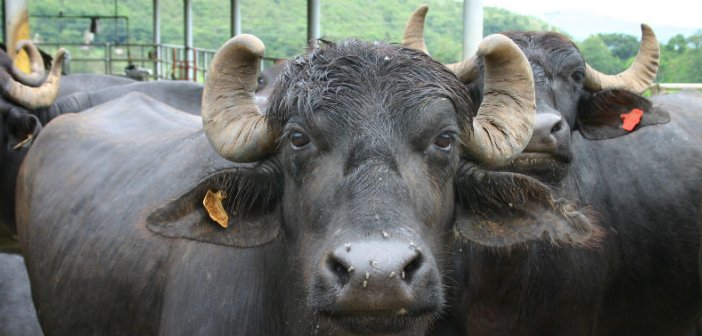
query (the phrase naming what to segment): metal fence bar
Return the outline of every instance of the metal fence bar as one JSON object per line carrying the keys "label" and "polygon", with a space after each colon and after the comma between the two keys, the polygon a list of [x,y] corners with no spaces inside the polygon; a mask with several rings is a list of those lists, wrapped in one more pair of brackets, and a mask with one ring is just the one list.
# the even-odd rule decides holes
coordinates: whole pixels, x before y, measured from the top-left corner
{"label": "metal fence bar", "polygon": [[[186,69],[192,70],[190,79],[199,82],[204,82],[210,63],[216,52],[214,49],[192,48],[192,59],[186,64],[184,57],[187,48],[181,45],[140,43],[126,44],[113,44],[109,43],[99,44],[70,43],[56,42],[39,42],[37,46],[52,54],[60,48],[65,48],[73,53],[71,60],[74,68],[84,65],[90,64],[89,72],[100,73],[102,67],[102,73],[106,74],[121,75],[126,75],[118,71],[114,67],[121,64],[132,64],[139,65],[145,69],[158,69],[147,78],[151,80],[174,79],[185,79]],[[261,63],[262,69],[274,64],[280,58],[264,57]],[[129,52],[122,56],[116,53],[118,48],[136,51],[133,58],[128,58]]]}
{"label": "metal fence bar", "polygon": [[702,83],[653,83],[649,88],[652,95],[662,94],[669,90],[702,90]]}

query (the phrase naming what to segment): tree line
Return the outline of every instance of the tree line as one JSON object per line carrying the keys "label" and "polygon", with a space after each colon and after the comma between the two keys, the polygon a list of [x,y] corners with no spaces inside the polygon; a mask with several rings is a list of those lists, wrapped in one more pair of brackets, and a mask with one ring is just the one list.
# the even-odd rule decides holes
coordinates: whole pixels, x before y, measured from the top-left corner
{"label": "tree line", "polygon": [[[430,8],[426,25],[427,46],[435,58],[443,62],[456,62],[462,58],[462,2],[449,0],[414,1],[406,0],[395,1],[373,0],[348,1],[340,0],[326,0],[321,2],[321,28],[323,37],[329,39],[354,38],[400,42],[406,18],[421,3],[428,3]],[[31,15],[102,15],[129,16],[130,29],[127,36],[123,20],[102,19],[93,43],[150,43],[152,38],[152,14],[150,1],[134,0],[119,0],[115,3],[98,1],[44,0],[29,2],[31,33],[44,41],[81,42],[90,26],[90,19],[74,20],[59,18],[38,18]],[[266,56],[288,58],[303,52],[306,46],[306,0],[257,0],[253,1],[241,1],[242,32],[256,34],[267,45]],[[658,82],[702,82],[702,31],[690,36],[677,35],[662,45],[660,70],[658,76]],[[575,41],[589,64],[606,73],[616,73],[627,67],[635,57],[640,37],[617,33],[593,35],[582,41]],[[216,49],[230,37],[229,18],[229,1],[196,1],[192,1],[194,46],[201,48]],[[558,30],[540,19],[516,14],[501,8],[486,7],[484,11],[484,35],[511,30]],[[161,27],[162,43],[184,45],[183,0],[161,0]],[[84,48],[71,53],[90,52]]]}

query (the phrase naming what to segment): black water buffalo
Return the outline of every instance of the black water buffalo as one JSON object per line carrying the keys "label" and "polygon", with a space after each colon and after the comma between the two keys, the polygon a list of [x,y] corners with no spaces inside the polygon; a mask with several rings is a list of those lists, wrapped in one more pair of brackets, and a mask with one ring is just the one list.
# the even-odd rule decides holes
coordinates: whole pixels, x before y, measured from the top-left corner
{"label": "black water buffalo", "polygon": [[127,77],[121,76],[98,74],[78,73],[63,76],[58,95],[60,97],[67,96],[77,92],[87,92],[125,85],[139,83],[138,81]]}
{"label": "black water buffalo", "polygon": [[[40,321],[52,334],[279,335],[422,335],[445,307],[446,245],[453,235],[454,221],[466,215],[466,204],[455,201],[461,188],[481,189],[481,183],[464,187],[458,183],[466,165],[503,163],[519,153],[530,138],[535,107],[531,71],[521,51],[504,36],[488,36],[480,46],[488,69],[484,87],[490,94],[479,108],[473,104],[464,85],[447,69],[420,52],[394,45],[354,41],[325,43],[288,63],[269,99],[265,116],[261,114],[253,99],[263,44],[251,35],[239,35],[224,45],[213,59],[203,95],[202,122],[137,92],[78,114],[65,114],[55,119],[41,133],[24,161],[18,180],[18,227]],[[586,236],[556,212],[552,224],[533,229],[538,237],[545,231]]]}
{"label": "black water buffalo", "polygon": [[0,253],[0,335],[13,336],[37,336],[42,334],[31,297],[30,286],[29,280],[23,259],[20,255],[14,254]]}
{"label": "black water buffalo", "polygon": [[[615,76],[606,76],[587,66],[575,45],[561,34],[546,32],[511,32],[505,34],[519,46],[529,60],[534,76],[537,106],[533,136],[525,150],[507,165],[472,167],[467,179],[471,182],[489,180],[499,187],[510,180],[515,188],[539,186],[541,193],[527,193],[504,188],[485,189],[458,195],[472,204],[471,225],[457,226],[471,230],[457,232],[464,239],[455,246],[457,296],[452,300],[453,322],[464,335],[689,335],[700,315],[702,299],[697,270],[698,231],[696,225],[702,180],[702,100],[699,95],[686,93],[655,97],[649,101],[638,94],[649,86],[657,71],[659,46],[649,26],[642,25],[643,38],[636,60],[629,69]],[[525,223],[544,221],[550,214],[543,215],[542,203],[564,204],[563,211],[581,219],[580,225],[596,232],[590,241],[578,241],[575,237],[547,235],[535,240],[523,236]],[[481,87],[483,68],[479,57],[449,66],[466,85],[477,102],[487,96]],[[426,6],[417,10],[408,23],[406,45],[425,50],[422,31]],[[489,237],[504,237],[497,245]]]}
{"label": "black water buffalo", "polygon": [[[0,219],[1,233],[8,231],[14,234],[14,195],[16,178],[21,161],[26,152],[26,147],[41,129],[41,124],[37,116],[30,114],[28,110],[42,109],[52,105],[57,94],[63,57],[63,52],[57,53],[57,62],[54,63],[48,76],[44,75],[43,68],[30,74],[29,78],[22,75],[16,75],[22,71],[16,69],[12,61],[6,53],[0,51],[0,91],[3,95],[0,99]],[[34,87],[37,83],[33,80],[38,76],[42,78],[42,85]]]}
{"label": "black water buffalo", "polygon": [[[64,97],[59,90],[59,98],[52,107],[35,113],[44,124],[56,116],[65,113],[82,111],[133,92],[139,92],[179,110],[196,115],[200,115],[201,99],[204,87],[202,84],[189,81],[161,81],[141,82],[135,81],[131,83],[110,86],[96,90],[81,90]],[[277,63],[261,72],[255,92],[256,104],[263,109],[268,97],[272,92],[273,86],[284,65],[284,63]],[[63,88],[66,80],[76,75],[62,77],[61,89]]]}

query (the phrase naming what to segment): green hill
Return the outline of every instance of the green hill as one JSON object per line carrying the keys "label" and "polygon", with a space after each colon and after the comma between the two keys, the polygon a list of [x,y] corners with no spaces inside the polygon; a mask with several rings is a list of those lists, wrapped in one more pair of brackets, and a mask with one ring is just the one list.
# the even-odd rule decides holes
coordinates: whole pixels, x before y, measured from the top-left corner
{"label": "green hill", "polygon": [[[460,60],[462,47],[462,0],[409,1],[365,0],[348,1],[342,0],[323,0],[321,11],[321,31],[324,38],[335,40],[352,37],[370,40],[400,41],[405,22],[412,11],[424,2],[430,6],[426,33],[428,48],[434,57],[443,62],[454,62]],[[266,55],[270,57],[289,58],[304,51],[306,40],[306,0],[254,0],[241,2],[242,32],[256,34],[267,46]],[[29,2],[30,15],[58,15],[61,11],[65,15],[124,15],[129,17],[130,30],[129,41],[133,43],[150,43],[152,36],[152,17],[151,0],[118,0],[116,8],[113,1],[42,0]],[[678,36],[662,47],[661,67],[658,78],[661,82],[702,82],[702,45],[702,31],[688,37]],[[639,37],[621,34],[596,34],[578,43],[587,61],[596,68],[609,73],[615,73],[624,69],[630,64],[637,50]],[[229,1],[215,1],[197,0],[192,2],[194,46],[201,48],[216,49],[229,38]],[[33,35],[38,34],[43,42],[81,42],[91,20],[31,18],[30,25]],[[486,7],[484,11],[484,35],[510,30],[541,30],[554,29],[539,19],[515,14],[505,9]],[[163,43],[183,45],[183,0],[161,0],[162,12],[161,30]],[[95,43],[114,42],[124,43],[128,40],[124,24],[121,20],[116,27],[114,20],[102,20],[100,33],[95,37]],[[99,56],[99,50],[87,50],[91,57]]]}

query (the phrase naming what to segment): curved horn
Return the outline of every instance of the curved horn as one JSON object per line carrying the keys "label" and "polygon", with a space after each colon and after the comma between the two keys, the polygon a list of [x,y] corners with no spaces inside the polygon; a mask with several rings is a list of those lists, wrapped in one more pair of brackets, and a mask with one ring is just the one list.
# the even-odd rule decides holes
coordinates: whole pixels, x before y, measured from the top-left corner
{"label": "curved horn", "polygon": [[10,71],[15,79],[23,84],[35,87],[40,86],[44,80],[44,64],[41,55],[38,50],[30,40],[22,40],[17,42],[16,48],[18,53],[23,48],[29,57],[31,72],[28,74],[24,72],[16,67],[12,66]]}
{"label": "curved horn", "polygon": [[660,46],[653,31],[647,24],[641,24],[642,37],[640,48],[634,61],[630,67],[624,71],[616,75],[606,75],[601,73],[587,65],[584,86],[592,90],[599,90],[613,88],[619,88],[628,90],[639,93],[645,91],[654,81],[659,66]]}
{"label": "curved horn", "polygon": [[[406,47],[421,51],[429,55],[429,53],[425,43],[424,34],[424,30],[425,18],[428,11],[428,5],[422,5],[412,13],[406,24],[402,41],[402,45]],[[460,62],[446,65],[451,71],[455,73],[460,80],[464,82],[468,82],[478,77],[480,73],[476,62],[476,58],[474,57]]]}
{"label": "curved horn", "polygon": [[65,54],[65,50],[61,47],[57,52],[48,77],[44,83],[39,87],[30,87],[16,81],[6,71],[0,71],[0,88],[5,96],[22,106],[29,109],[33,109],[50,106],[55,100],[58,94],[61,72]]}
{"label": "curved horn", "polygon": [[403,46],[421,51],[429,55],[424,38],[424,30],[425,18],[428,11],[428,5],[422,5],[412,13],[406,24],[404,31],[402,42]]}
{"label": "curved horn", "polygon": [[529,62],[519,47],[504,35],[494,34],[483,39],[476,55],[484,58],[485,79],[483,101],[472,123],[472,132],[466,131],[461,136],[461,140],[467,153],[483,164],[496,166],[508,161],[520,153],[527,146],[532,134],[536,104],[532,70]]}
{"label": "curved horn", "polygon": [[480,74],[480,70],[477,61],[477,55],[470,58],[456,63],[446,64],[446,67],[450,70],[463,82],[469,82],[477,78]]}
{"label": "curved horn", "polygon": [[277,133],[269,129],[267,117],[261,114],[255,103],[254,94],[257,87],[257,81],[260,64],[265,48],[264,44],[255,36],[246,34],[241,34],[227,41],[217,52],[212,60],[205,83],[202,104],[202,117],[204,130],[210,143],[221,156],[233,162],[252,162],[260,160],[270,155],[274,149]]}

